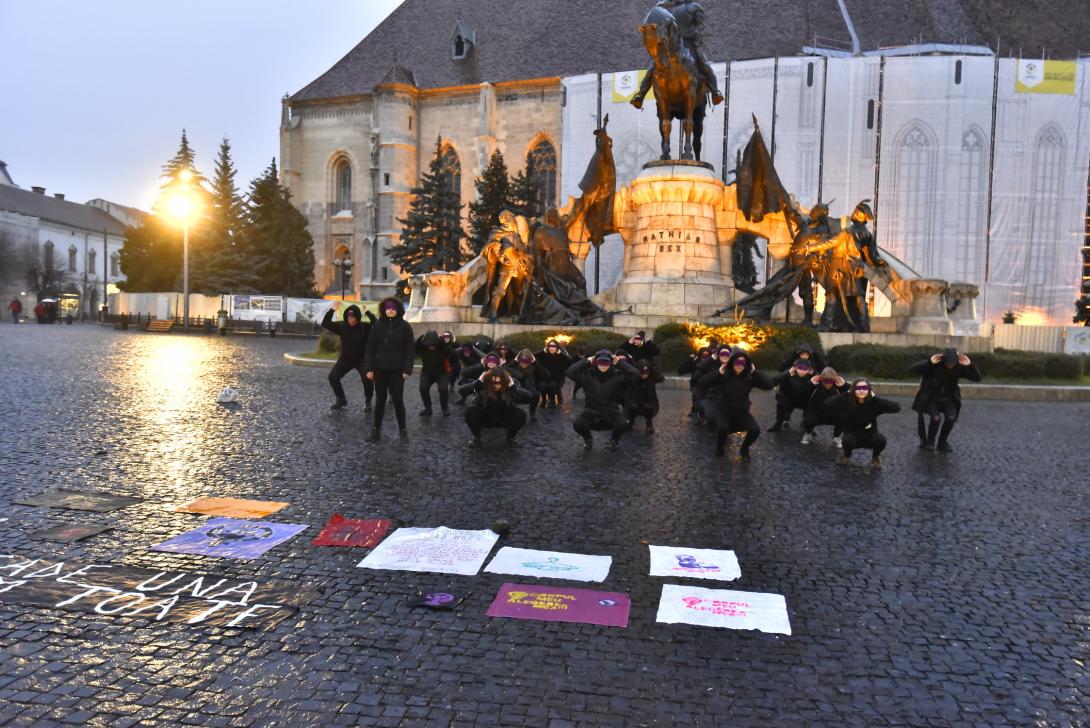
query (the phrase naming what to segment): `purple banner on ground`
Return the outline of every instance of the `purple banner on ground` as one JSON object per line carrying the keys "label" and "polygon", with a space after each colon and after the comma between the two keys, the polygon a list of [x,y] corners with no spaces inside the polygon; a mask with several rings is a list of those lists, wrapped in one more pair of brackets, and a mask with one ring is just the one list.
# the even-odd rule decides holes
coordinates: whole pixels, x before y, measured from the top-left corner
{"label": "purple banner on ground", "polygon": [[259,557],[275,546],[291,538],[305,529],[307,525],[244,520],[225,518],[212,518],[202,526],[152,547],[153,551],[247,559]]}
{"label": "purple banner on ground", "polygon": [[535,620],[583,623],[607,626],[626,627],[631,604],[626,594],[550,586],[504,583],[487,612],[487,616]]}

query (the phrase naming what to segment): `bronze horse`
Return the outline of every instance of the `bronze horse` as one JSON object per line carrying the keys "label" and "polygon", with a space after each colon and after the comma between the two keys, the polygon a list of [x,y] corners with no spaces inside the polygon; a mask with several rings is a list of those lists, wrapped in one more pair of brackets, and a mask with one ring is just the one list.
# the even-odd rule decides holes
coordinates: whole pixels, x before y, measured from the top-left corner
{"label": "bronze horse", "polygon": [[681,120],[685,139],[680,159],[686,160],[700,159],[703,124],[710,92],[691,51],[681,37],[677,22],[672,14],[661,6],[652,7],[639,29],[643,38],[643,44],[652,58],[654,67],[652,86],[657,107],[662,147],[660,160],[670,160],[670,138],[673,118]]}

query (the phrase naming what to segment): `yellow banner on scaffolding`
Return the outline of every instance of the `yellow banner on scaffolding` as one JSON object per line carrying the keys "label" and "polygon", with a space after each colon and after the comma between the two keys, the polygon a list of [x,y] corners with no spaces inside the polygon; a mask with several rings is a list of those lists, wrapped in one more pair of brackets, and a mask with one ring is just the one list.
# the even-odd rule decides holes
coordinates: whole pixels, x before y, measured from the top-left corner
{"label": "yellow banner on scaffolding", "polygon": [[1073,61],[1035,60],[1020,59],[1018,63],[1015,91],[1019,93],[1074,95],[1076,86],[1077,62]]}
{"label": "yellow banner on scaffolding", "polygon": [[[647,72],[645,69],[638,71],[614,73],[611,98],[614,103],[624,103],[630,101],[638,90]],[[645,98],[645,102],[654,101],[654,93],[652,89]]]}

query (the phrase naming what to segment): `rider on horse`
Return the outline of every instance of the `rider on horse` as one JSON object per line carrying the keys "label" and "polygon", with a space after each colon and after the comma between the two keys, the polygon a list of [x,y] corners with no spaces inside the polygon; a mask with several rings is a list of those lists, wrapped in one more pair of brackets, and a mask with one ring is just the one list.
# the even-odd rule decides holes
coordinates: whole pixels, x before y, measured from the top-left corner
{"label": "rider on horse", "polygon": [[[702,76],[712,94],[712,104],[716,105],[723,102],[724,98],[719,90],[715,75],[708,63],[701,47],[703,38],[704,22],[704,10],[701,4],[693,0],[659,0],[656,6],[667,10],[675,19],[682,39],[694,58]],[[652,87],[654,68],[653,62],[641,82],[641,86],[630,102],[638,109],[642,109],[643,100]]]}

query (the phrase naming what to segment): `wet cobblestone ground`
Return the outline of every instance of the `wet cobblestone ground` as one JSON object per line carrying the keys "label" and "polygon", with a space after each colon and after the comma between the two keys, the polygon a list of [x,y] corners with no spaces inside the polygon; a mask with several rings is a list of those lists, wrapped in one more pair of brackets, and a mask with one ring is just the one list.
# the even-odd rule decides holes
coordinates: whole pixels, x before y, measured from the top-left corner
{"label": "wet cobblestone ground", "polygon": [[[122,333],[91,326],[0,326],[4,358],[0,397],[0,552],[311,583],[323,592],[298,614],[267,631],[161,624],[0,603],[0,724],[419,725],[1082,725],[1090,712],[1087,663],[1090,658],[1090,516],[1085,459],[1090,404],[968,403],[952,439],[958,453],[946,457],[916,450],[914,417],[903,413],[882,420],[891,442],[882,473],[837,468],[825,433],[820,446],[802,447],[797,430],[761,436],[750,464],[714,460],[712,439],[689,422],[684,393],[666,392],[656,435],[626,435],[619,452],[583,452],[566,413],[546,412],[523,432],[521,450],[506,450],[494,433],[481,450],[469,450],[461,417],[419,420],[414,378],[409,384],[410,443],[398,444],[390,422],[379,446],[362,441],[370,427],[357,381],[348,386],[351,410],[332,416],[324,370],[287,366],[280,355],[309,348],[313,342]],[[360,550],[311,547],[310,540],[334,511],[353,517],[392,517],[408,525],[480,529],[504,518],[513,528],[499,544],[614,556],[614,564],[602,589],[630,593],[633,605],[628,629],[487,618],[484,613],[506,576],[458,577],[356,569]],[[662,579],[648,577],[647,543],[736,550],[744,576],[722,588],[781,593],[788,600],[792,637],[654,622]],[[199,524],[204,518],[163,509],[201,494],[291,501],[270,520],[311,524],[311,530],[251,562],[149,552],[148,547]],[[14,500],[62,486],[137,495],[145,502],[105,516],[12,504]],[[72,545],[30,541],[26,534],[49,524],[113,522],[117,529]],[[437,587],[469,595],[455,613],[407,608],[417,590]],[[214,396],[229,384],[241,390],[236,410],[217,407]],[[761,393],[754,410],[764,426],[771,422],[772,396]]]}

